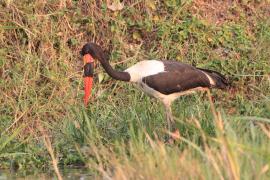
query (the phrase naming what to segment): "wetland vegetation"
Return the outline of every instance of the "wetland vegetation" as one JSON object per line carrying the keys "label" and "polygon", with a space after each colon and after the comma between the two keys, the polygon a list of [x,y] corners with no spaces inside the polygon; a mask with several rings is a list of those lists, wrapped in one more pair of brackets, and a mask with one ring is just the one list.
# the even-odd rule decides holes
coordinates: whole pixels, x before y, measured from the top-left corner
{"label": "wetland vegetation", "polygon": [[[0,0],[0,169],[13,170],[22,176],[54,170],[55,165],[61,169],[79,167],[89,170],[91,177],[110,179],[269,179],[270,150],[270,4],[268,0],[211,1],[193,0],[124,0],[121,5],[117,0],[106,1],[92,0],[19,0]],[[94,87],[91,102],[86,109],[83,105],[83,95],[82,62],[79,52],[84,43],[95,41],[106,49],[110,57],[110,62],[116,69],[124,69],[144,59],[170,59],[218,71],[226,75],[231,83],[231,87],[227,91],[213,90],[212,93],[215,109],[212,108],[206,94],[200,93],[180,98],[173,106],[173,111],[181,137],[173,144],[164,144],[164,137],[167,133],[164,109],[160,103],[146,96],[130,84],[115,81],[106,75],[101,66],[97,64]]]}

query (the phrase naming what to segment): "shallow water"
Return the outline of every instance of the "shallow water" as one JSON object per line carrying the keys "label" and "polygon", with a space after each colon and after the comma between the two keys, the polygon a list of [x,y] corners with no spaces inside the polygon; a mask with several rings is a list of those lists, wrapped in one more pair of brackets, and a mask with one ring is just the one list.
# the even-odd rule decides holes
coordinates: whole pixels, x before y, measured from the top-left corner
{"label": "shallow water", "polygon": [[[22,172],[14,172],[7,170],[0,170],[0,180],[19,180],[23,179],[32,180],[42,179],[46,180],[51,179],[57,179],[56,176],[52,170],[52,172],[44,173],[34,173],[30,175],[27,175]],[[92,174],[89,170],[83,169],[64,169],[60,171],[63,177],[63,179],[77,179],[81,180],[92,179],[94,178],[93,172]]]}

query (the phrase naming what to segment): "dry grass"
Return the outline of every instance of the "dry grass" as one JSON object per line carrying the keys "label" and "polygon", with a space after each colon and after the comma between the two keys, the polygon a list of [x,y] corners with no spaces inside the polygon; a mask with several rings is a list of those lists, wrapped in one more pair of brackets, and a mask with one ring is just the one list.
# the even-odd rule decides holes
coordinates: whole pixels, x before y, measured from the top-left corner
{"label": "dry grass", "polygon": [[233,22],[248,21],[245,23],[249,23],[250,26],[253,26],[254,20],[257,18],[262,18],[270,15],[270,2],[266,0],[258,1],[252,1],[230,0],[226,1],[214,0],[209,0],[205,1],[201,0],[194,0],[191,9],[194,14],[199,18],[212,24],[218,26],[220,26],[227,23]]}
{"label": "dry grass", "polygon": [[58,167],[58,161],[57,157],[55,157],[54,151],[52,145],[52,144],[47,132],[46,131],[42,126],[42,125],[39,124],[38,127],[38,129],[40,132],[42,134],[44,143],[51,158],[54,170],[57,176],[58,180],[62,180],[63,179]]}
{"label": "dry grass", "polygon": [[[74,0],[48,1],[13,1],[5,0],[0,2],[0,156],[0,168],[6,168],[10,166],[9,162],[15,162],[21,171],[29,169],[45,170],[50,164],[52,158],[54,169],[60,164],[64,167],[72,165],[82,165],[89,168],[95,178],[122,179],[179,179],[183,177],[190,179],[269,179],[269,122],[270,117],[269,94],[270,54],[269,1],[172,1],[145,1],[137,0],[123,1],[125,7],[119,11],[108,10],[107,5],[114,2]],[[143,59],[172,59],[201,67],[217,70],[229,77],[233,85],[227,92],[213,91],[213,101],[218,110],[214,110],[204,95],[197,95],[180,99],[174,106],[174,110],[181,136],[174,146],[163,143],[165,122],[161,106],[156,102],[146,97],[129,85],[110,79],[98,64],[95,74],[95,84],[92,102],[86,110],[82,105],[82,62],[79,55],[79,51],[83,44],[90,41],[96,42],[106,49],[111,58],[110,62],[116,69],[123,69]],[[40,131],[37,127],[40,122],[52,137],[45,134],[45,147],[39,135]]]}

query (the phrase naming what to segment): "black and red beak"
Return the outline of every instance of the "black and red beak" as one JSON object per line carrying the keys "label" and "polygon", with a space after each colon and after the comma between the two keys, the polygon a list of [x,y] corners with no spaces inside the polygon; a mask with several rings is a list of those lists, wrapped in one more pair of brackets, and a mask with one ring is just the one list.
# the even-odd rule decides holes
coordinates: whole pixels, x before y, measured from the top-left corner
{"label": "black and red beak", "polygon": [[84,66],[84,89],[85,93],[84,98],[84,103],[86,107],[91,96],[92,87],[93,83],[94,64],[94,60],[92,56],[90,54],[86,54],[83,56]]}

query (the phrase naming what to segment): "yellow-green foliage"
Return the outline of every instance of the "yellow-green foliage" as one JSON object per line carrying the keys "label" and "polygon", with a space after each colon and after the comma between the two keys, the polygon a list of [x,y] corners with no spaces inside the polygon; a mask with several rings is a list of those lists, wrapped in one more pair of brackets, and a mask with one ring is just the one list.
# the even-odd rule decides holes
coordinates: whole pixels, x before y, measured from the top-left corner
{"label": "yellow-green foliage", "polygon": [[[43,127],[51,139],[59,164],[64,167],[68,165],[81,165],[87,167],[95,178],[139,179],[268,179],[270,160],[270,90],[270,28],[269,13],[270,5],[268,1],[227,1],[175,0],[128,0],[121,3],[117,0],[104,1],[92,0],[17,0],[1,0],[0,5],[0,168],[12,167],[21,171],[34,170],[43,170],[50,165],[50,158],[41,138],[42,134],[37,127]],[[231,87],[227,92],[213,91],[215,105],[220,113],[214,119],[207,97],[201,94],[180,98],[174,105],[173,109],[181,136],[173,145],[164,144],[164,138],[166,134],[163,108],[157,101],[145,96],[131,85],[113,80],[107,76],[98,64],[95,74],[95,83],[91,103],[87,108],[83,107],[82,62],[79,52],[85,42],[97,42],[110,54],[110,63],[116,68],[121,70],[144,59],[172,59],[205,68],[216,70],[226,75],[231,83]]]}

